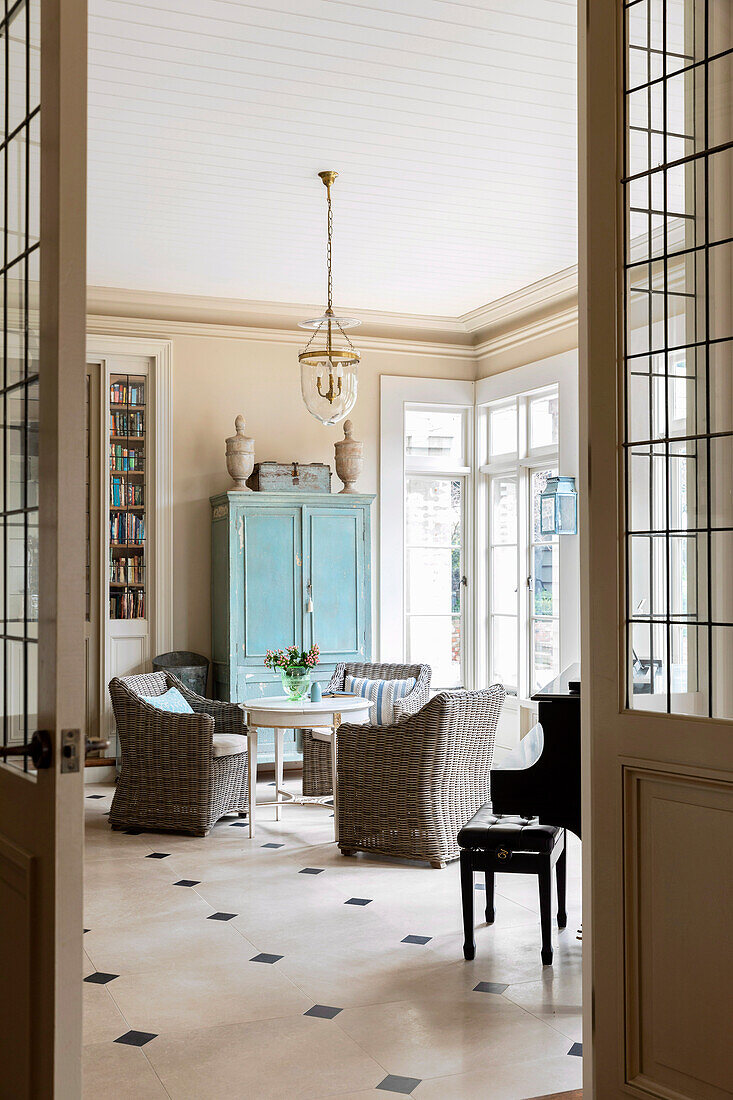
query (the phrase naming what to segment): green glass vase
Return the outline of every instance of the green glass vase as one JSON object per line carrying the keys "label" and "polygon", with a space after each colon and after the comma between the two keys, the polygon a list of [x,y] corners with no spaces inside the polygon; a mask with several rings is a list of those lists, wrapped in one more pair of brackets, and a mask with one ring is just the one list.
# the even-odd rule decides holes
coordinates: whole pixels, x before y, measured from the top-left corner
{"label": "green glass vase", "polygon": [[310,669],[305,667],[297,667],[292,669],[281,669],[280,671],[283,688],[287,696],[293,701],[300,701],[307,697],[310,685]]}

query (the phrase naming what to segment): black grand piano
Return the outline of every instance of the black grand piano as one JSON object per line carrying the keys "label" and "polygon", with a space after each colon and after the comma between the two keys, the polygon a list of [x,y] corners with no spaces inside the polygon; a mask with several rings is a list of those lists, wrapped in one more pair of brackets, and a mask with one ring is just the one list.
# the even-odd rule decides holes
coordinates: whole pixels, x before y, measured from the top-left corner
{"label": "black grand piano", "polygon": [[540,823],[567,828],[581,838],[580,719],[580,693],[570,691],[569,682],[579,681],[579,666],[574,663],[531,698],[538,703],[538,724],[523,738],[518,747],[503,760],[501,766],[491,770],[491,799],[493,811],[500,814],[516,814],[539,817]]}

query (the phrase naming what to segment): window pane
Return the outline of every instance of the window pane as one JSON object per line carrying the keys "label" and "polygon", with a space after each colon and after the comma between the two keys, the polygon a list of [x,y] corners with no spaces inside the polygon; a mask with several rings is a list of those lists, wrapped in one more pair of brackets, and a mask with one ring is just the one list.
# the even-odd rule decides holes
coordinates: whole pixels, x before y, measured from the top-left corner
{"label": "window pane", "polygon": [[492,504],[490,538],[492,544],[517,544],[517,483],[516,478],[496,477],[492,481]]}
{"label": "window pane", "polygon": [[553,545],[534,546],[532,563],[533,585],[533,614],[539,616],[550,616],[557,615],[559,611],[559,605],[557,595],[557,547]]}
{"label": "window pane", "polygon": [[515,547],[500,547],[494,547],[491,553],[492,565],[491,608],[493,613],[516,615],[517,611],[517,552]]}
{"label": "window pane", "polygon": [[406,538],[408,546],[461,546],[461,481],[455,480],[408,477],[406,483]]}
{"label": "window pane", "polygon": [[464,413],[460,411],[409,409],[405,409],[405,454],[410,457],[437,458],[444,460],[447,467],[465,465],[464,424]]}
{"label": "window pane", "polygon": [[551,541],[553,536],[548,534],[544,536],[541,532],[541,516],[540,497],[546,487],[548,477],[557,475],[557,469],[551,469],[533,470],[531,481],[532,503],[532,530],[531,535],[532,541],[546,543]]}
{"label": "window pane", "polygon": [[558,394],[546,394],[533,399],[530,404],[530,448],[550,446],[558,442]]}
{"label": "window pane", "polygon": [[536,621],[533,625],[533,691],[539,690],[559,673],[559,630],[557,621]]}
{"label": "window pane", "polygon": [[490,456],[509,454],[516,454],[518,445],[517,440],[517,410],[516,403],[491,409],[489,415],[489,444]]}
{"label": "window pane", "polygon": [[460,554],[450,549],[409,548],[407,552],[407,586],[408,612],[428,614],[448,614],[460,610],[460,564],[456,570],[456,562],[460,563]]}
{"label": "window pane", "polygon": [[506,687],[516,688],[518,684],[518,621],[516,617],[494,615],[492,619],[491,653],[492,681],[502,683]]}
{"label": "window pane", "polygon": [[432,685],[439,689],[459,686],[461,682],[461,669],[460,662],[461,642],[460,619],[456,616],[409,616],[408,623],[409,662],[430,664],[432,669]]}

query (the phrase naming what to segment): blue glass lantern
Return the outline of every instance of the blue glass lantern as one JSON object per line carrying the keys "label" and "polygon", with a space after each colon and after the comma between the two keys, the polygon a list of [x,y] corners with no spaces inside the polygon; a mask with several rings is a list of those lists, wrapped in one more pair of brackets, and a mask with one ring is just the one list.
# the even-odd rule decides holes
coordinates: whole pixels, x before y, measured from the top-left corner
{"label": "blue glass lantern", "polygon": [[546,487],[540,497],[540,528],[542,534],[553,535],[573,535],[577,533],[577,494],[574,477],[555,476],[547,479]]}

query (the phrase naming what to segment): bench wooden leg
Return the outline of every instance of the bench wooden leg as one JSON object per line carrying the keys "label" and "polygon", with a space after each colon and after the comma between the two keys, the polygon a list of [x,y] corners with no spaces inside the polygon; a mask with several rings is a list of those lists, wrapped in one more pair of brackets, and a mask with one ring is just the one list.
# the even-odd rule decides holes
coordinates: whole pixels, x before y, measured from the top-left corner
{"label": "bench wooden leg", "polygon": [[566,927],[567,923],[566,902],[566,854],[567,850],[566,845],[566,839],[564,836],[563,843],[563,849],[557,861],[556,866],[557,896],[558,901],[557,918],[558,927],[562,929]]}
{"label": "bench wooden leg", "polygon": [[541,928],[542,944],[541,955],[543,965],[551,965],[553,960],[551,911],[552,903],[552,871],[550,857],[543,858],[538,873]]}
{"label": "bench wooden leg", "polygon": [[460,855],[460,860],[464,937],[464,944],[463,948],[465,960],[474,960],[476,948],[474,934],[474,880],[471,853],[464,849]]}
{"label": "bench wooden leg", "polygon": [[494,884],[495,880],[494,871],[485,871],[485,921],[490,924],[494,922],[495,918],[494,895]]}

